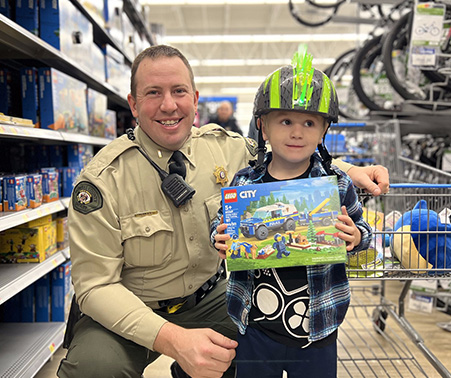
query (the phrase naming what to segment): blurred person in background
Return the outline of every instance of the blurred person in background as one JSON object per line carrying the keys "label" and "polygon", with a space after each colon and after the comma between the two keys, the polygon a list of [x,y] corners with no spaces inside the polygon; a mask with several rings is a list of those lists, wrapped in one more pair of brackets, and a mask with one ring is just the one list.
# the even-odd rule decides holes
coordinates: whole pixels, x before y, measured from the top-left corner
{"label": "blurred person in background", "polygon": [[233,107],[231,102],[227,101],[222,101],[217,109],[217,113],[210,118],[208,123],[213,123],[217,124],[221,126],[225,129],[229,131],[233,131],[243,135],[242,131],[233,115]]}

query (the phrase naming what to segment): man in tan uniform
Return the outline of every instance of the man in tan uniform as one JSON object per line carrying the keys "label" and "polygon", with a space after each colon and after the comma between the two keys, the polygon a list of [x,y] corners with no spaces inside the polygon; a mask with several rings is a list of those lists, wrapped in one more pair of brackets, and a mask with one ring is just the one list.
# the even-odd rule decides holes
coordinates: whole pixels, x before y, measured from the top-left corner
{"label": "man in tan uniform", "polygon": [[[61,361],[58,377],[140,377],[146,366],[161,354],[174,358],[187,374],[193,377],[233,377],[233,369],[229,368],[234,356],[236,329],[227,315],[225,303],[225,280],[220,280],[220,259],[209,239],[209,226],[220,205],[220,188],[229,184],[234,173],[255,157],[255,144],[235,133],[226,131],[213,124],[197,129],[192,126],[198,102],[192,71],[185,57],[175,48],[160,45],[144,50],[135,60],[132,67],[131,92],[128,97],[130,108],[139,125],[131,136],[123,135],[101,150],[80,175],[73,192],[69,214],[69,222],[72,275],[77,301],[84,316],[77,322],[67,356]],[[148,158],[161,169],[168,171],[173,151],[182,152],[187,182],[196,193],[177,208],[161,188],[161,177]],[[361,168],[351,166],[350,174],[356,183],[378,194],[388,189],[388,172],[380,166]],[[380,189],[373,181],[379,182]]]}

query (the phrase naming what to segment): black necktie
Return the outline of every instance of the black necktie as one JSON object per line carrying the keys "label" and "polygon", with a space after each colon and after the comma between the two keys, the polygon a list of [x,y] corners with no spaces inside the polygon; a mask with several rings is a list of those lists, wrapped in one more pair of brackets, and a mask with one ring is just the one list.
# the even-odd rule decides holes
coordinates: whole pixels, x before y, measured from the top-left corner
{"label": "black necktie", "polygon": [[185,178],[186,174],[186,166],[185,166],[183,154],[179,151],[175,151],[170,159],[171,161],[169,165],[169,172],[172,173],[176,173]]}

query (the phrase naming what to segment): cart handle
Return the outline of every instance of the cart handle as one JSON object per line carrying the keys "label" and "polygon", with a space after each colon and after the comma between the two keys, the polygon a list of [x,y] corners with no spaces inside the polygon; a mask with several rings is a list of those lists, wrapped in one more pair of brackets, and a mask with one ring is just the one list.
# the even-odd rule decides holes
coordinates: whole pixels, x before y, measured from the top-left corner
{"label": "cart handle", "polygon": [[451,188],[451,184],[431,184],[411,183],[398,183],[396,184],[390,184],[390,188]]}

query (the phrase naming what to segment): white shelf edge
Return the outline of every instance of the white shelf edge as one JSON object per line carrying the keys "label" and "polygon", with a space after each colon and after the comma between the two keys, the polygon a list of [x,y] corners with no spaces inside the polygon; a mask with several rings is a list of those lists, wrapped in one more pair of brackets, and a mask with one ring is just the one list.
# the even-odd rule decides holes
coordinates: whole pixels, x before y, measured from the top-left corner
{"label": "white shelf edge", "polygon": [[49,258],[40,263],[27,263],[5,264],[0,264],[0,276],[6,276],[7,274],[14,277],[11,281],[4,283],[2,287],[0,287],[0,304],[5,302],[37,280],[54,269],[61,264],[66,261],[69,254],[69,248],[57,252]]}
{"label": "white shelf edge", "polygon": [[[64,337],[65,323],[61,322],[50,322],[48,323],[0,323],[0,333],[6,342],[0,344],[0,358],[2,362],[0,369],[0,376],[11,378],[33,378],[42,367],[62,344]],[[11,356],[9,352],[12,350],[18,352]],[[17,339],[18,333],[20,337]]]}
{"label": "white shelf edge", "polygon": [[26,209],[21,211],[15,212],[8,212],[0,213],[0,231],[6,230],[25,223],[39,218],[51,214],[53,214],[66,209],[64,202],[60,200],[43,204],[35,209]]}

